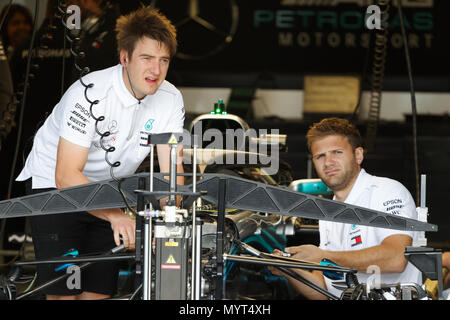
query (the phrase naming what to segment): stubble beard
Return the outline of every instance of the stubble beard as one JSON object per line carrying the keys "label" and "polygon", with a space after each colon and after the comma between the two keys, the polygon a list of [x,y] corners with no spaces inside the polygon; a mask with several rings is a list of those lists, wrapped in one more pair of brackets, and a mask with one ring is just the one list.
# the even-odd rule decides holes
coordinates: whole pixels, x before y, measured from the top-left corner
{"label": "stubble beard", "polygon": [[328,187],[329,188],[335,192],[338,191],[345,189],[354,179],[358,172],[358,167],[356,163],[353,163],[351,167],[347,169],[342,170],[337,173],[339,174],[332,177],[328,178],[327,178],[323,172],[323,177],[320,177],[322,180]]}

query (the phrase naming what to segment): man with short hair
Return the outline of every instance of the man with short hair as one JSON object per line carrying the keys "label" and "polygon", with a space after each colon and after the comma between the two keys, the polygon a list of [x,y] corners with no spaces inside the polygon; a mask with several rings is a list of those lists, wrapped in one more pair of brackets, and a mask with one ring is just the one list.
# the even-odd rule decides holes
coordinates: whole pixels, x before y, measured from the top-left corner
{"label": "man with short hair", "polygon": [[[334,192],[334,200],[396,215],[409,218],[417,219],[416,208],[414,201],[409,192],[401,183],[391,179],[371,175],[361,168],[364,156],[360,134],[356,127],[345,119],[335,118],[326,118],[312,126],[306,135],[308,146],[317,174],[328,187]],[[358,270],[357,276],[360,283],[365,283],[371,274],[367,271],[372,269],[381,271],[381,283],[422,283],[421,272],[405,259],[404,254],[405,247],[412,245],[413,238],[417,236],[415,232],[401,231],[325,221],[319,221],[320,246],[306,245],[285,248],[285,252],[291,253],[293,258],[319,263],[325,258],[341,266]],[[341,291],[333,287],[331,280],[318,271],[309,272],[297,269],[293,269],[297,273],[340,298]],[[324,295],[290,277],[287,277],[292,286],[304,296],[310,299],[327,299]],[[270,268],[274,274],[285,275],[276,269]],[[280,253],[277,249],[275,253]]]}
{"label": "man with short hair", "polygon": [[[179,90],[165,80],[171,58],[175,55],[177,45],[175,28],[165,16],[149,7],[144,7],[118,19],[116,29],[120,64],[112,67],[87,74],[69,88],[35,136],[33,147],[18,180],[30,183],[30,194],[61,188],[66,188],[111,178],[111,172],[118,178],[133,174],[150,151],[146,142],[149,133],[182,132],[184,123],[183,99]],[[30,221],[35,252],[38,259],[57,257],[72,249],[78,250],[80,255],[104,252],[120,244],[120,236],[126,248],[133,248],[135,244],[135,222],[120,209],[113,209],[67,214],[59,214],[32,217]],[[118,271],[118,263],[109,262],[95,264],[81,271],[81,286],[80,290],[70,289],[63,280],[46,290],[47,299],[100,299],[112,296],[116,290]],[[161,172],[169,172],[170,154],[168,145],[157,145],[157,152]],[[38,281],[44,282],[56,277],[54,266],[38,265]],[[177,171],[183,173],[181,144],[178,151]],[[119,166],[112,168],[105,160],[105,155],[111,164],[120,162]],[[183,178],[179,176],[176,183],[183,184]]]}

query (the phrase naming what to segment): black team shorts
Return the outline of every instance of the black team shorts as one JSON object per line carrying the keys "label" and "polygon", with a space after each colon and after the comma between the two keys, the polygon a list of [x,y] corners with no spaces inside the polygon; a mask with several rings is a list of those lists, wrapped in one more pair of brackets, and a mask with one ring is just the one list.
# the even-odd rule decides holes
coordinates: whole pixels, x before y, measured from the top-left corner
{"label": "black team shorts", "polygon": [[[104,254],[116,246],[113,236],[113,232],[109,223],[86,212],[78,212],[74,213],[68,213],[54,214],[30,217],[30,224],[36,259],[48,259],[60,257],[72,249],[78,250],[79,256],[99,254]],[[80,294],[85,291],[114,296],[117,290],[117,284],[120,262],[108,261],[109,262],[94,263],[80,271],[80,289],[74,288],[73,277],[66,278],[42,290],[43,295],[60,295],[64,296]],[[76,274],[67,269],[55,272],[55,268],[62,264],[47,264],[37,265],[37,285],[42,284],[67,273]],[[54,190],[53,188],[47,189],[31,189],[31,179],[26,182],[27,195]]]}

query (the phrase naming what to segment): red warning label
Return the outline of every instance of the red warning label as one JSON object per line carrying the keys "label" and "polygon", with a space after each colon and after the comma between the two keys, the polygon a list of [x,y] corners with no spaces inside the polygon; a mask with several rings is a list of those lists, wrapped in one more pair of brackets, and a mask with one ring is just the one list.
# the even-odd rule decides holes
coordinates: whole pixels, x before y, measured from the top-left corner
{"label": "red warning label", "polygon": [[161,269],[181,269],[181,266],[180,265],[176,265],[170,264],[171,265],[166,264],[162,264],[161,267]]}

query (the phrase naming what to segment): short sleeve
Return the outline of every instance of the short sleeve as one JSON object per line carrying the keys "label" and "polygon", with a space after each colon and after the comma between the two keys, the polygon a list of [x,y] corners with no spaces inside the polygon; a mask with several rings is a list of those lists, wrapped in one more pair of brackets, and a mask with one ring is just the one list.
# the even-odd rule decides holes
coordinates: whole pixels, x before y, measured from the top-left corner
{"label": "short sleeve", "polygon": [[174,98],[173,113],[171,116],[171,120],[168,128],[166,128],[166,132],[172,132],[181,133],[183,132],[185,116],[185,112],[183,100],[181,93],[178,91]]}
{"label": "short sleeve", "polygon": [[[400,183],[391,179],[391,181],[381,188],[379,193],[374,197],[375,205],[374,209],[396,216],[413,219],[417,219],[417,213],[415,203],[409,191]],[[417,236],[417,232],[409,231],[380,228],[380,242],[390,235],[399,234],[409,235],[413,239]]]}
{"label": "short sleeve", "polygon": [[[79,96],[74,95],[73,92],[67,92],[60,102],[59,127],[59,135],[70,142],[87,148],[90,148],[92,142],[92,138],[95,131],[95,122],[90,113],[89,103],[79,98]],[[80,96],[84,99],[84,95]]]}

